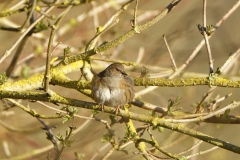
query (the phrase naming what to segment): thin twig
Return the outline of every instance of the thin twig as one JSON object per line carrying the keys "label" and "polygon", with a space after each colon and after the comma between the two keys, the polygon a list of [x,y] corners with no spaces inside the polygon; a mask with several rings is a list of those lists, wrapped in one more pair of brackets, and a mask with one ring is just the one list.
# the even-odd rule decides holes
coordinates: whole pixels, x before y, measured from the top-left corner
{"label": "thin twig", "polygon": [[[33,27],[45,17],[45,15],[41,15],[38,19],[27,28],[17,40],[9,49],[5,51],[4,55],[0,58],[0,64],[7,58],[16,47],[22,40],[31,30]],[[43,13],[47,14],[52,11],[55,6],[54,5],[50,7]],[[58,0],[54,3],[56,3],[60,0]]]}
{"label": "thin twig", "polygon": [[189,159],[193,157],[205,154],[210,152],[214,150],[219,148],[220,147],[216,146],[214,147],[213,147],[207,150],[198,152],[198,153],[192,155],[186,156],[186,159]]}
{"label": "thin twig", "polygon": [[9,101],[23,110],[31,115],[35,117],[46,119],[51,119],[62,118],[62,116],[60,115],[49,115],[51,116],[43,115],[39,114],[33,110],[32,110],[29,108],[24,106],[16,101],[12,99],[7,99],[5,100]]}
{"label": "thin twig", "polygon": [[[128,141],[128,142],[121,144],[120,142],[120,146],[110,148],[106,154],[105,155],[107,156],[102,156],[106,158],[108,157],[112,154],[115,149],[116,151],[116,147],[117,148],[120,150],[124,148],[130,144],[134,143],[132,142],[134,141]],[[94,160],[97,156],[99,153],[100,153],[109,146],[110,146],[110,143],[108,143],[106,144],[99,149],[97,151],[92,157],[90,160]]]}
{"label": "thin twig", "polygon": [[[99,26],[99,19],[97,15],[98,15],[98,12],[93,12],[93,23],[95,27]],[[95,1],[91,1],[90,4],[92,4],[93,8],[92,10],[96,10],[96,7],[97,5]]]}
{"label": "thin twig", "polygon": [[[128,61],[116,60],[103,58],[91,57],[92,60],[102,61],[107,62],[115,63],[119,63],[123,64],[127,66],[136,66],[136,63]],[[103,66],[98,66],[101,67]]]}
{"label": "thin twig", "polygon": [[144,56],[144,47],[140,47],[139,50],[137,58],[135,62],[137,64],[139,64],[142,60]]}
{"label": "thin twig", "polygon": [[[88,12],[83,13],[76,17],[76,19],[77,23],[81,23],[83,21],[87,18],[89,18],[93,16],[95,14],[101,13],[102,12],[106,10],[111,7],[112,7],[112,2],[110,1],[105,2],[104,4],[92,9],[91,11],[86,11]],[[62,36],[67,33],[68,33],[68,32],[72,27],[73,26],[69,23],[65,23],[67,24],[63,24],[63,26],[58,30],[58,34],[55,36]],[[121,0],[115,0],[115,5],[117,5],[125,2]],[[109,21],[111,21],[112,18],[111,17]],[[78,51],[78,49],[75,50]],[[132,1],[134,0],[130,0]]]}
{"label": "thin twig", "polygon": [[[32,53],[28,55],[19,60],[16,65],[20,65],[25,62],[33,58],[34,58],[35,54],[33,53]],[[45,64],[44,67],[45,69]]]}
{"label": "thin twig", "polygon": [[[148,143],[152,145],[158,150],[165,155],[172,158],[179,160],[180,160],[184,157],[174,154],[172,154],[168,152],[163,149],[157,144],[155,140],[149,140],[142,138],[141,138],[136,142],[135,146],[136,145],[140,142],[143,142]],[[143,154],[145,154],[144,152]]]}
{"label": "thin twig", "polygon": [[[129,137],[133,139],[134,140],[132,141],[137,141],[141,138],[140,137],[137,132],[135,127],[131,119],[129,119],[128,122],[125,123],[125,126],[129,135],[135,135],[134,138],[133,137]],[[143,142],[139,141],[138,143],[135,143],[135,146],[139,151],[143,153],[147,153],[146,144]],[[152,158],[148,156],[143,154],[143,157],[147,160],[152,160]],[[130,114],[129,111],[129,109],[125,107],[126,112]]]}
{"label": "thin twig", "polygon": [[[93,12],[93,20],[94,24],[93,22],[95,29],[96,27],[96,34],[89,42],[86,46],[85,51],[85,52],[90,49],[93,49],[97,43],[100,38],[100,36],[103,32],[107,31],[105,29],[108,27],[102,28],[97,26],[99,26],[99,22],[97,14],[99,13],[97,12]],[[91,3],[93,7],[92,11],[96,11],[96,2],[92,1]],[[110,27],[110,22],[109,25]],[[101,31],[102,33],[100,33]]]}
{"label": "thin twig", "polygon": [[209,61],[209,66],[210,72],[208,73],[212,74],[214,72],[213,65],[213,61],[211,51],[209,42],[207,32],[206,34],[207,30],[206,19],[206,14],[207,0],[203,0],[203,25],[204,29],[202,33],[203,33],[203,35],[205,42],[207,50]]}
{"label": "thin twig", "polygon": [[0,124],[3,125],[1,126],[8,130],[13,132],[20,133],[27,133],[35,131],[41,127],[39,126],[37,126],[33,128],[25,129],[20,129],[10,126],[12,125],[7,124],[0,120]]}
{"label": "thin twig", "polygon": [[218,88],[216,86],[215,88],[207,92],[204,97],[203,97],[201,101],[196,108],[195,114],[200,113],[200,108],[202,104],[209,95],[211,93]]}
{"label": "thin twig", "polygon": [[9,8],[9,12],[10,11],[15,9],[24,3],[26,2],[23,0],[18,1],[20,2],[16,2],[16,4],[15,4]]}
{"label": "thin twig", "polygon": [[[178,74],[182,72],[187,66],[196,56],[199,52],[199,51],[203,46],[205,41],[203,39],[194,50],[187,60],[183,63],[181,67],[178,68],[178,71],[173,73],[169,78],[171,79],[177,76],[178,76]],[[240,1],[237,1],[229,11],[215,24],[215,32],[216,30],[216,29],[220,27],[225,20],[228,19],[231,14],[237,10],[237,9],[240,5]],[[207,39],[209,39],[213,36],[211,35],[207,37],[209,38]]]}
{"label": "thin twig", "polygon": [[11,154],[7,140],[2,140],[2,145],[4,153],[7,158],[11,159]]}
{"label": "thin twig", "polygon": [[[205,43],[205,42],[203,39],[194,50],[192,53],[184,63],[179,67],[177,71],[172,74],[169,78],[170,79],[172,79],[179,75],[188,65],[196,56]],[[237,1],[229,11],[215,24],[215,28],[214,31],[221,26],[224,21],[229,18],[230,15],[237,10],[237,9],[240,5],[240,1]],[[135,97],[141,96],[150,92],[158,88],[157,86],[149,86],[151,87],[147,87],[147,88],[140,91],[135,94]],[[208,37],[209,40],[211,38],[213,34],[209,36]]]}
{"label": "thin twig", "polygon": [[[86,117],[87,116],[82,116],[75,114],[72,116],[88,120],[89,123],[91,119],[92,120],[93,120],[103,123],[106,127],[111,135],[115,135],[114,134],[114,133],[111,128],[111,127],[108,122],[99,118],[93,118],[93,117],[92,113],[90,116]],[[41,104],[46,107],[56,111],[59,112],[64,113],[68,113],[65,111],[61,110],[51,107],[40,101],[37,101],[37,103]],[[115,142],[117,141],[114,136],[112,136],[113,141]],[[76,130],[80,129],[81,128],[77,128]]]}
{"label": "thin twig", "polygon": [[97,41],[100,35],[101,35],[108,30],[114,26],[119,22],[119,19],[115,20],[115,22],[105,28],[106,29],[101,28],[101,30],[99,29],[96,34],[89,42],[86,46],[85,51],[86,52],[89,50],[94,48]]}
{"label": "thin twig", "polygon": [[[110,146],[110,143],[107,143],[104,145],[96,151],[95,152],[93,155],[90,160],[94,160],[99,154],[100,153],[105,149]],[[112,148],[113,148],[113,147],[112,146]]]}
{"label": "thin twig", "polygon": [[24,47],[29,36],[27,34],[22,40],[19,45],[10,64],[6,71],[6,75],[9,77],[10,77],[12,73],[15,68],[17,62],[21,54]]}
{"label": "thin twig", "polygon": [[56,156],[59,152],[58,144],[57,140],[54,135],[52,131],[51,127],[48,126],[42,119],[38,118],[37,117],[38,121],[45,127],[42,129],[46,130],[47,138],[49,140],[53,143],[55,154]]}
{"label": "thin twig", "polygon": [[[113,27],[113,26],[119,22],[119,21],[120,20],[116,19],[122,12],[128,8],[128,6],[135,0],[131,0],[127,2],[128,3],[123,4],[121,8],[101,27],[98,27],[97,33],[96,34],[89,42],[86,46],[85,51],[86,53],[89,50],[94,48],[100,36],[101,35],[109,29]],[[96,12],[93,12],[93,16],[94,14]],[[114,21],[115,19],[115,23]]]}
{"label": "thin twig", "polygon": [[138,0],[136,0],[136,4],[134,10],[134,20],[133,18],[134,23],[134,27],[137,26],[137,12],[138,4]]}
{"label": "thin twig", "polygon": [[[181,136],[176,138],[172,141],[169,143],[168,143],[161,148],[166,149],[167,149],[177,145],[178,144],[184,143],[184,139],[185,140],[189,138],[187,135],[181,135]],[[196,130],[201,126],[197,125],[196,125],[191,129]],[[169,139],[172,137],[168,136],[168,140]],[[167,138],[166,141],[168,142]]]}
{"label": "thin twig", "polygon": [[[130,38],[134,35],[139,34],[133,29],[131,29],[123,35],[110,42],[105,43],[97,47],[93,50],[91,50],[87,52],[81,54],[81,56],[88,57],[89,57],[98,53],[102,52],[106,50],[114,47],[125,41]],[[162,11],[150,20],[141,25],[138,26],[139,31],[142,31],[148,28],[156,23],[164,17],[176,6],[182,1],[180,0],[173,0],[169,5],[165,7]]]}
{"label": "thin twig", "polygon": [[[212,112],[207,115],[204,116],[191,119],[177,120],[170,119],[166,119],[167,122],[176,123],[184,123],[197,122],[202,121],[204,120],[212,117],[226,111],[226,110],[231,108],[237,105],[235,104],[237,103],[233,102],[232,103],[228,105],[223,108],[216,111]],[[218,100],[211,103],[211,104],[215,103],[214,104],[221,101],[225,100],[227,97],[231,95],[231,94],[227,95],[226,96],[219,99]]]}
{"label": "thin twig", "polygon": [[235,57],[238,56],[236,55],[240,53],[240,47],[237,51],[230,55],[226,62],[218,69],[220,73],[220,75],[223,71],[228,65],[233,64],[231,63],[234,59],[235,61]]}
{"label": "thin twig", "polygon": [[22,30],[29,20],[30,20],[30,25],[32,23],[30,19],[32,18],[30,17],[33,17],[34,9],[35,11],[36,1],[38,0],[32,0],[28,2],[32,3],[31,4],[31,8],[30,12],[27,13],[27,18],[23,24],[19,29]]}
{"label": "thin twig", "polygon": [[[11,159],[13,160],[20,159],[30,159],[35,156],[39,155],[43,155],[41,154],[48,152],[53,149],[53,145],[51,144],[37,149],[35,149],[29,152],[21,154],[21,155],[13,157],[12,155]],[[75,134],[79,133],[78,132],[82,130],[82,128],[85,128],[86,126],[89,122],[90,121],[85,121],[85,122],[71,133]],[[9,159],[5,159],[3,160],[7,160]]]}
{"label": "thin twig", "polygon": [[180,153],[177,154],[180,155],[181,155],[186,153],[192,150],[196,147],[200,145],[203,141],[198,141],[198,142],[188,149],[187,149],[184,151]]}
{"label": "thin twig", "polygon": [[132,26],[133,28],[136,33],[140,33],[140,31],[137,24],[137,12],[138,4],[138,0],[136,0],[136,4],[134,8],[134,17],[132,21],[131,20]]}
{"label": "thin twig", "polygon": [[165,44],[166,47],[170,56],[173,66],[174,71],[176,71],[178,69],[174,59],[171,51],[165,36],[164,34],[163,37]]}
{"label": "thin twig", "polygon": [[[35,101],[38,103],[52,110],[63,113],[68,113],[66,111],[60,110],[50,106],[40,101]],[[77,117],[83,119],[89,120],[93,120],[96,118],[92,118],[92,115],[88,116],[89,117],[78,115],[79,114],[75,114],[72,116]]]}
{"label": "thin twig", "polygon": [[44,84],[43,84],[45,92],[49,93],[49,89],[50,73],[50,64],[52,49],[52,45],[56,29],[58,28],[60,23],[65,16],[68,12],[71,9],[72,5],[68,6],[67,8],[62,14],[52,27],[52,28],[48,44],[47,50],[46,67],[44,78]]}
{"label": "thin twig", "polygon": [[203,18],[202,16],[203,20],[203,27],[207,28],[206,27],[207,25],[206,24],[206,10],[207,4],[207,0],[203,0]]}
{"label": "thin twig", "polygon": [[[209,112],[215,111],[217,108],[218,107],[220,107],[216,104],[218,103],[214,103],[212,104],[207,108]],[[219,99],[220,95],[217,95],[215,99]],[[217,88],[217,87],[216,86],[216,88]]]}
{"label": "thin twig", "polygon": [[102,160],[107,160],[110,156],[116,149],[113,147],[109,150],[108,151],[101,159]]}
{"label": "thin twig", "polygon": [[56,155],[57,156],[53,159],[55,160],[59,160],[61,157],[61,155],[63,151],[66,147],[68,147],[69,144],[68,143],[69,139],[72,134],[72,133],[75,128],[76,127],[70,127],[70,125],[68,129],[67,130],[69,131],[66,131],[66,135],[63,141],[62,142],[62,146],[59,151]]}
{"label": "thin twig", "polygon": [[[9,13],[11,12],[14,13],[14,12],[17,13],[24,11],[27,11],[27,17],[26,19],[21,26],[22,27],[14,27],[16,28],[11,27],[7,27],[1,26],[1,28],[0,26],[1,30],[11,31],[18,32],[22,31],[22,30],[30,19],[30,24],[34,23],[33,22],[33,13],[35,9],[36,1],[37,0],[28,0],[30,1],[26,2],[27,3],[25,4],[30,6],[31,4],[31,8],[27,7],[25,7],[15,11],[11,11],[15,8],[16,8],[16,5],[17,7],[20,3],[17,4],[11,8],[9,9]],[[11,15],[11,14],[5,14],[7,13],[3,14],[6,16]]]}
{"label": "thin twig", "polygon": [[206,106],[206,108],[210,108],[209,107],[218,103],[226,99],[233,94],[231,93],[227,95],[226,95],[223,97],[213,101]]}
{"label": "thin twig", "polygon": [[[159,160],[159,158],[156,158],[156,156],[148,153],[136,152],[136,151],[132,153],[135,154],[136,154],[148,156],[152,158],[154,160]],[[167,157],[166,159],[168,159]]]}
{"label": "thin twig", "polygon": [[[19,47],[18,47],[16,52],[11,62],[11,63],[8,68],[6,72],[6,74],[9,78],[11,74],[15,67],[20,55],[21,54],[27,40],[30,35],[31,35],[31,32],[29,32],[30,34],[28,34],[24,37],[20,43]],[[23,24],[19,29],[20,30],[22,30],[26,24],[30,19],[33,15],[33,12],[35,8],[36,2],[36,0],[31,0],[32,5],[31,8],[30,12],[27,13],[27,18]],[[34,22],[30,22],[31,25]]]}

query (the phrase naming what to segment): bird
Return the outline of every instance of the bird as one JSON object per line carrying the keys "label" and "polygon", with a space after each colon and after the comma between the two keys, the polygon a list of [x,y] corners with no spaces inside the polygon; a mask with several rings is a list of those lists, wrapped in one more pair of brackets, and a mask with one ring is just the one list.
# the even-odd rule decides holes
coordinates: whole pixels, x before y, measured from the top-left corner
{"label": "bird", "polygon": [[104,111],[104,105],[108,106],[115,107],[116,114],[118,113],[120,108],[124,105],[129,103],[133,100],[134,96],[134,85],[132,80],[126,73],[123,65],[119,63],[113,63],[106,68],[106,69],[101,72],[97,74],[93,69],[91,69],[93,76],[91,83],[92,91],[92,97],[97,104],[98,102],[100,108]]}

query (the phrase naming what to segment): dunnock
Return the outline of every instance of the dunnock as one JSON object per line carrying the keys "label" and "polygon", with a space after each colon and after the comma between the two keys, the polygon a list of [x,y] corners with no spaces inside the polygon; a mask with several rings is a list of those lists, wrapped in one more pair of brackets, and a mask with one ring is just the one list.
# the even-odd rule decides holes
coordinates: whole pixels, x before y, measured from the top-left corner
{"label": "dunnock", "polygon": [[132,101],[134,97],[134,87],[132,79],[125,73],[124,67],[122,64],[118,63],[114,63],[110,65],[104,70],[98,74],[97,74],[92,70],[94,76],[91,83],[92,87],[92,95],[93,99],[97,102],[102,109],[103,111],[105,105],[109,106],[116,107],[116,113],[119,111],[120,107]]}

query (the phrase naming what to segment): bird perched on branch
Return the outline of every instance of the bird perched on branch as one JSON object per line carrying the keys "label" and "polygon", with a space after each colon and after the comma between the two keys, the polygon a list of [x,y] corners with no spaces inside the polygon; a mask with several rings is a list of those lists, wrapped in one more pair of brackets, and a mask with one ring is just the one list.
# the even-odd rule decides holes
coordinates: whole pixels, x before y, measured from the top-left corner
{"label": "bird perched on branch", "polygon": [[123,65],[119,63],[114,63],[110,65],[104,70],[98,74],[96,73],[92,70],[92,72],[94,76],[91,83],[92,87],[92,98],[100,105],[98,106],[102,108],[103,111],[105,105],[109,106],[116,107],[116,113],[120,112],[119,111],[120,107],[132,101],[134,97],[134,85],[132,80],[126,73]]}

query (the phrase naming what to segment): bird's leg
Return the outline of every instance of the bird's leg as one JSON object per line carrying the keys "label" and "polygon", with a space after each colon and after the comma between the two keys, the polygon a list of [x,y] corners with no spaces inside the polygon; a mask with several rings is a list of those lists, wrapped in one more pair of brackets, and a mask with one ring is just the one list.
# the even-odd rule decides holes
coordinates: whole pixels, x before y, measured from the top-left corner
{"label": "bird's leg", "polygon": [[115,114],[119,113],[122,106],[118,105],[115,109]]}
{"label": "bird's leg", "polygon": [[104,104],[99,104],[99,109],[103,110],[101,111],[104,112]]}

